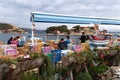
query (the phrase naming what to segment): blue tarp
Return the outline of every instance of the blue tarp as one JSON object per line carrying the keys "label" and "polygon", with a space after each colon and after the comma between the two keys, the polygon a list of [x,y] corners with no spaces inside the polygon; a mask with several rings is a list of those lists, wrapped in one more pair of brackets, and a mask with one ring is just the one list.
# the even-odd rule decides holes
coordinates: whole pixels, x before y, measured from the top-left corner
{"label": "blue tarp", "polygon": [[69,16],[59,15],[47,14],[41,13],[31,13],[31,22],[38,22],[53,23],[62,23],[77,24],[92,24],[90,23],[97,24],[112,25],[120,25],[120,20],[114,19],[99,18],[96,18],[82,17]]}

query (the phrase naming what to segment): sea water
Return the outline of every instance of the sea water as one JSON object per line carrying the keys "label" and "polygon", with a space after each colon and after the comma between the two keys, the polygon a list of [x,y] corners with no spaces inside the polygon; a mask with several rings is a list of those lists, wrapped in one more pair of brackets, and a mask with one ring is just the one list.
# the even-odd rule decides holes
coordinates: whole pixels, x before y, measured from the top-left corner
{"label": "sea water", "polygon": [[[48,36],[45,32],[44,30],[44,32],[42,31],[40,32],[35,33],[36,35],[37,36],[43,39],[42,40],[42,41],[51,40],[57,40],[62,38],[66,39],[66,35],[50,35]],[[13,37],[18,36],[22,36],[26,37],[26,40],[28,40],[28,36],[31,36],[31,33],[25,34],[4,34],[0,33],[0,41],[2,41],[6,43],[7,43],[8,39],[13,36]],[[73,40],[74,43],[79,44],[79,40],[80,36],[78,35],[70,35],[70,39]],[[112,32],[112,34],[120,34],[120,32]]]}
{"label": "sea water", "polygon": [[[5,42],[3,43],[7,43],[7,41],[8,41],[10,37],[20,36],[24,36],[26,39],[27,40],[30,38],[28,37],[32,35],[30,33],[28,34],[0,34],[0,41]],[[37,33],[37,37],[43,38],[42,39],[42,41],[51,40],[58,40],[62,38],[66,39],[66,36],[64,35],[51,35],[47,36],[49,35],[39,33],[38,35]],[[71,35],[70,38],[75,41],[77,41],[80,36],[75,35]]]}

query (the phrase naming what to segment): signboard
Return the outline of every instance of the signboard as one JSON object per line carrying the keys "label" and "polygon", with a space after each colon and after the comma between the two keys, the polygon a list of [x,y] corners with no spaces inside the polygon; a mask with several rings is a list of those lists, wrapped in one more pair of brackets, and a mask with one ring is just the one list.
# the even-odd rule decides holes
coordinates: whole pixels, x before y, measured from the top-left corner
{"label": "signboard", "polygon": [[0,45],[0,48],[3,49],[4,49],[4,55],[16,55],[17,53],[16,47],[18,47],[14,44],[10,44],[12,45]]}
{"label": "signboard", "polygon": [[5,49],[4,51],[4,55],[16,55],[17,54],[17,50],[15,49]]}

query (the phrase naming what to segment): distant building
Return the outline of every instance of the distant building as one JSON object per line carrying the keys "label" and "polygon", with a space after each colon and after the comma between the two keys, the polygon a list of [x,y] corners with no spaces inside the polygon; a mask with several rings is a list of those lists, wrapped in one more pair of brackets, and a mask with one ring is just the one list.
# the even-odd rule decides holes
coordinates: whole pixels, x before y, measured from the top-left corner
{"label": "distant building", "polygon": [[82,27],[84,31],[89,30],[90,30],[90,27],[88,26],[84,26]]}
{"label": "distant building", "polygon": [[[77,34],[81,34],[82,30],[83,31],[87,34],[93,34],[94,32],[94,28],[92,27],[86,26],[82,26],[79,28],[81,28],[79,33]],[[71,30],[70,28],[70,33],[72,34],[76,34],[76,28],[72,28]]]}

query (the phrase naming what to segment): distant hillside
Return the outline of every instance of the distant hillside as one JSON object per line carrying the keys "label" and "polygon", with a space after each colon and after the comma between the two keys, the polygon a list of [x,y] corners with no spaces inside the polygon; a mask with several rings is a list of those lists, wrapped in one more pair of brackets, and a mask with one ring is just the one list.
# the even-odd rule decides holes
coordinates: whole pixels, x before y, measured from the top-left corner
{"label": "distant hillside", "polygon": [[5,23],[0,23],[0,30],[5,30],[12,29],[14,27],[12,25]]}
{"label": "distant hillside", "polygon": [[6,23],[0,23],[0,31],[3,33],[18,33],[19,32],[24,33],[27,32],[23,29],[19,27]]}

